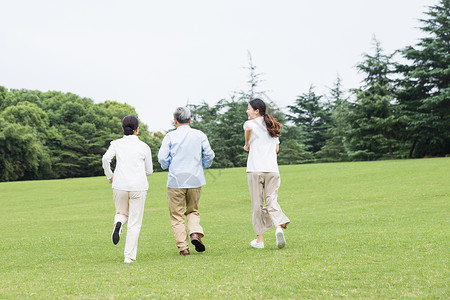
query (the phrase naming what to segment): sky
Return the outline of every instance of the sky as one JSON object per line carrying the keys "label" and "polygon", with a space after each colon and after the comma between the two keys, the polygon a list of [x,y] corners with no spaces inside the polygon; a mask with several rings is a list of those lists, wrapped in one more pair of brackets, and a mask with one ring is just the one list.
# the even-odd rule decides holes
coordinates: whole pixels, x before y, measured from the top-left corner
{"label": "sky", "polygon": [[281,108],[294,104],[296,97],[308,91],[313,84],[317,94],[327,94],[339,75],[345,89],[359,87],[362,76],[354,67],[363,60],[364,53],[373,53],[373,37],[379,40],[386,54],[416,43],[425,34],[419,29],[427,7],[438,4],[438,0],[319,0],[315,1],[293,0],[236,0],[218,1],[210,0],[188,1],[182,0],[162,1],[140,0],[14,0],[0,0],[0,85],[10,89],[70,92],[98,103],[110,100],[129,104],[135,108],[141,121],[148,125],[150,131],[166,131],[172,128],[173,111],[180,105],[205,103],[213,105],[223,98],[229,99],[235,91],[248,90],[249,70],[249,53],[262,81],[257,89],[266,91],[266,96]]}

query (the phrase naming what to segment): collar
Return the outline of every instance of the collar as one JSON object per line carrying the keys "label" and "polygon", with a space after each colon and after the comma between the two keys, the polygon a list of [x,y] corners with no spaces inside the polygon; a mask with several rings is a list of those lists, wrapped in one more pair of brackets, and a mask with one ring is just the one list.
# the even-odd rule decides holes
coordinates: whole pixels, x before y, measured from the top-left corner
{"label": "collar", "polygon": [[178,130],[182,128],[190,128],[190,125],[188,124],[184,124],[186,125],[179,125],[181,126],[177,127],[177,131]]}

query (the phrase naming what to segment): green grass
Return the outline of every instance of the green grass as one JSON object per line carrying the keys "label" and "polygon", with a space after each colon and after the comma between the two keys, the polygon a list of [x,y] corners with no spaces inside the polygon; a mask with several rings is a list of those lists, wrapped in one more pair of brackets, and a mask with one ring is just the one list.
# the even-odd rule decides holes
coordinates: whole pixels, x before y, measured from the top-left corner
{"label": "green grass", "polygon": [[137,263],[123,264],[124,238],[115,247],[110,240],[114,210],[111,187],[105,177],[46,181],[0,183],[1,220],[0,225],[0,299],[30,298],[161,298],[174,299],[197,298],[239,298],[274,299],[349,297],[354,298],[399,298],[404,297],[449,298],[449,268],[450,158],[434,159],[280,166],[282,182],[279,192],[279,203],[292,222],[285,233],[287,245],[281,250],[276,247],[273,229],[264,234],[266,249],[252,249],[248,243],[254,238],[251,220],[251,207],[244,168],[206,171],[208,185],[203,188],[200,204],[201,223],[205,231],[206,252],[184,257],[178,255],[171,230],[167,205],[165,184],[167,173],[157,173],[149,177],[150,186],[139,243]]}

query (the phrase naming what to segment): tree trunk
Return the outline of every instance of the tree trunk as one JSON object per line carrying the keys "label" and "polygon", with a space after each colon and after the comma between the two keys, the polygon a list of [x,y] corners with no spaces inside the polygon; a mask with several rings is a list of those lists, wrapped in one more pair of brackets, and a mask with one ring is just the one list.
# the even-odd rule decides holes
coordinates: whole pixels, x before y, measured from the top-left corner
{"label": "tree trunk", "polygon": [[416,137],[410,150],[409,157],[410,158],[414,158],[412,157],[417,141],[418,141],[418,137]]}
{"label": "tree trunk", "polygon": [[388,147],[390,158],[391,160],[395,160],[396,159],[393,153],[392,146],[392,144],[390,140],[388,142]]}

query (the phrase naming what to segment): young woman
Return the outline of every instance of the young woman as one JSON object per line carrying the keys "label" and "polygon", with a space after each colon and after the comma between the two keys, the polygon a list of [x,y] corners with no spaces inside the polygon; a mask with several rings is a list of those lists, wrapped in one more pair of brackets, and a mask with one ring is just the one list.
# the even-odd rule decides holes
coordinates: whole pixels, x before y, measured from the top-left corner
{"label": "young woman", "polygon": [[[114,220],[114,228],[112,234],[112,240],[115,245],[119,242],[123,225],[128,222],[127,234],[124,252],[125,259],[124,263],[130,263],[136,260],[138,240],[142,223],[144,208],[148,187],[147,175],[152,174],[153,170],[151,151],[148,145],[141,141],[137,136],[139,129],[139,124],[138,119],[134,116],[130,115],[123,118],[122,123],[122,127],[124,134],[122,138],[112,141],[110,146],[103,156],[102,161],[105,174],[112,186],[116,213]],[[113,174],[111,170],[110,163],[114,155],[116,158],[116,166]]]}
{"label": "young woman", "polygon": [[247,163],[247,171],[248,183],[252,204],[252,218],[254,230],[257,238],[249,244],[255,248],[264,248],[263,238],[262,234],[273,226],[277,227],[275,234],[278,248],[283,248],[286,244],[282,228],[285,230],[290,221],[282,211],[277,199],[277,194],[280,183],[280,178],[277,160],[277,154],[279,150],[279,138],[281,130],[281,124],[266,112],[266,104],[260,99],[255,99],[249,102],[247,113],[249,120],[244,123],[245,137],[245,143],[244,150],[249,152]]}

